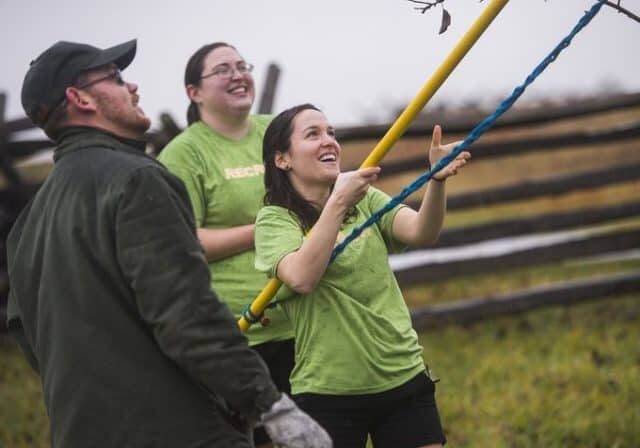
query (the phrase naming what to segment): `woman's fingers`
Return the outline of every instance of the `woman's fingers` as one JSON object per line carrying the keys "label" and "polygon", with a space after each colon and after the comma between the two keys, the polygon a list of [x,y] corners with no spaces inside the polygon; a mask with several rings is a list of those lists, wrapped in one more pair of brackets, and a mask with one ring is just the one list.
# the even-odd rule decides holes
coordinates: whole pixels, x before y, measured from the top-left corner
{"label": "woman's fingers", "polygon": [[356,172],[359,176],[367,185],[377,180],[378,175],[381,171],[380,167],[370,167],[361,169]]}
{"label": "woman's fingers", "polygon": [[453,176],[457,174],[459,169],[463,167],[471,157],[470,153],[465,151],[457,155],[455,159],[453,160],[445,167],[434,176],[434,179],[439,180],[443,180],[448,177]]}
{"label": "woman's fingers", "polygon": [[380,167],[370,167],[343,173],[339,175],[334,187],[334,193],[347,196],[344,197],[349,197],[348,201],[353,204],[359,201],[366,193],[370,184],[376,180],[379,172],[381,171]]}
{"label": "woman's fingers", "polygon": [[362,177],[367,177],[376,176],[380,173],[381,169],[379,166],[374,166],[376,167],[371,167],[363,168],[357,171]]}
{"label": "woman's fingers", "polygon": [[441,139],[442,133],[441,128],[439,125],[435,125],[433,131],[431,144],[431,148],[434,149],[439,148],[441,145]]}
{"label": "woman's fingers", "polygon": [[463,140],[458,140],[458,141],[444,145],[442,147],[446,152],[447,154],[454,150],[455,148],[463,142]]}

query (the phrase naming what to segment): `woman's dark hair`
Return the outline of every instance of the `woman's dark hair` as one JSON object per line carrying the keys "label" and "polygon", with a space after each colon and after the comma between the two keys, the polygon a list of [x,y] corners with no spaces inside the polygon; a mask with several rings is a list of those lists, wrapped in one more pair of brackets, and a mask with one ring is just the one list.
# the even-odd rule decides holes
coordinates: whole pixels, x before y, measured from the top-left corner
{"label": "woman's dark hair", "polygon": [[278,114],[271,122],[265,132],[263,140],[263,160],[265,168],[264,180],[266,192],[264,201],[265,205],[277,205],[287,209],[297,217],[304,232],[308,232],[318,219],[320,214],[319,207],[311,202],[304,199],[291,185],[287,172],[275,166],[275,157],[277,152],[287,152],[290,148],[293,129],[293,121],[298,114],[306,110],[313,110],[320,111],[316,106],[307,103],[292,107]]}
{"label": "woman's dark hair", "polygon": [[[311,104],[306,103],[288,109],[282,112],[273,119],[265,132],[263,140],[263,160],[265,168],[264,180],[266,191],[264,201],[265,205],[277,205],[287,209],[299,220],[303,232],[308,232],[319,218],[321,210],[320,206],[304,199],[293,187],[286,172],[275,165],[275,157],[277,152],[285,153],[290,150],[293,127],[293,122],[297,115],[306,110],[313,110],[321,112],[318,108]],[[355,215],[355,207],[347,213],[345,220]]]}
{"label": "woman's dark hair", "polygon": [[[184,82],[185,87],[189,85],[199,86],[201,81],[202,75],[204,68],[204,61],[208,54],[214,50],[221,47],[229,47],[234,49],[236,48],[224,42],[216,42],[202,46],[189,59],[185,69]],[[190,125],[201,119],[198,105],[191,100],[187,110],[187,123]]]}

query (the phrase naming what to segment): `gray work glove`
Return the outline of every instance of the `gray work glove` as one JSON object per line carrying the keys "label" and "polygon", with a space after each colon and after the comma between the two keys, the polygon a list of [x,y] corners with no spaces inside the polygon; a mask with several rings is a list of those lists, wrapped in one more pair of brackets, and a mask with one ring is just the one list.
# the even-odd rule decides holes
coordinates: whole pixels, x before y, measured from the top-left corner
{"label": "gray work glove", "polygon": [[332,448],[333,444],[331,438],[323,428],[314,420],[308,415],[298,408],[292,400],[287,395],[283,393],[280,399],[274,403],[270,410],[262,414],[261,419],[263,425],[267,433],[275,445],[279,445],[288,448]]}

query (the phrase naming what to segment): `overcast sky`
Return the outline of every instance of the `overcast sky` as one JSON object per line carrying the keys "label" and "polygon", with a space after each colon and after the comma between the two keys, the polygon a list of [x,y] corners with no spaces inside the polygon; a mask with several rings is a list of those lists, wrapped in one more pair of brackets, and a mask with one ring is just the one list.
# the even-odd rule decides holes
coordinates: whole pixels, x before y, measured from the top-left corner
{"label": "overcast sky", "polygon": [[[300,102],[311,102],[321,107],[336,126],[344,126],[387,120],[393,108],[406,106],[489,2],[474,0],[446,0],[445,5],[453,18],[448,32],[438,36],[442,8],[433,9],[422,15],[407,0],[224,0],[147,1],[115,0],[95,2],[84,0],[0,0],[0,53],[2,62],[0,89],[8,93],[8,119],[24,116],[19,99],[22,80],[30,61],[57,40],[83,41],[103,48],[137,37],[139,53],[124,77],[140,85],[141,105],[157,126],[160,112],[167,111],[183,126],[187,102],[182,83],[185,62],[198,47],[208,42],[225,41],[234,45],[247,60],[256,64],[255,75],[259,96],[269,62],[276,62],[283,68],[274,106],[276,112]],[[432,104],[494,100],[507,95],[570,30],[595,0],[511,0],[432,100]],[[533,86],[523,99],[607,91],[613,86],[625,91],[640,91],[640,62],[637,45],[640,40],[640,24],[604,6],[597,17]],[[640,15],[639,0],[621,0],[621,5]]]}

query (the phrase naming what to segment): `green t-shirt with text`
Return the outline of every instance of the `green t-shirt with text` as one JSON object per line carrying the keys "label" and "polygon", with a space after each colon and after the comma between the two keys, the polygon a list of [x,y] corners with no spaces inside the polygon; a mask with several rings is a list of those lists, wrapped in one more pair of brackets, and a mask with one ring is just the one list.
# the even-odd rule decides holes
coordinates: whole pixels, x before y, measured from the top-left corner
{"label": "green t-shirt with text", "polygon": [[[388,261],[388,253],[403,249],[392,237],[392,221],[400,206],[385,215],[377,224],[366,229],[327,269],[315,290],[309,294],[303,295],[292,293],[278,302],[295,329],[296,364],[291,376],[292,393],[310,393],[344,395],[376,393],[386,391],[403,384],[425,369],[417,334],[412,327],[408,310]],[[281,259],[301,246],[305,237],[296,218],[287,209],[276,206],[267,206],[260,211],[256,223],[256,268],[273,277]],[[357,215],[341,227],[339,241],[389,201],[389,196],[371,187],[357,206]]]}
{"label": "green t-shirt with text", "polygon": [[[249,135],[239,140],[231,140],[217,133],[201,121],[194,123],[165,147],[158,158],[170,171],[182,179],[190,196],[197,228],[225,228],[255,223],[256,214],[262,206],[265,192],[263,176],[264,168],[262,161],[262,138],[272,117],[263,115],[252,115]],[[212,279],[212,286],[238,319],[247,304],[251,302],[267,283],[268,277],[254,268],[254,251],[250,250],[209,263]],[[247,334],[251,345],[272,341],[284,340],[293,337],[292,328],[278,307],[266,310],[272,324],[264,328],[259,324],[253,325]]]}

